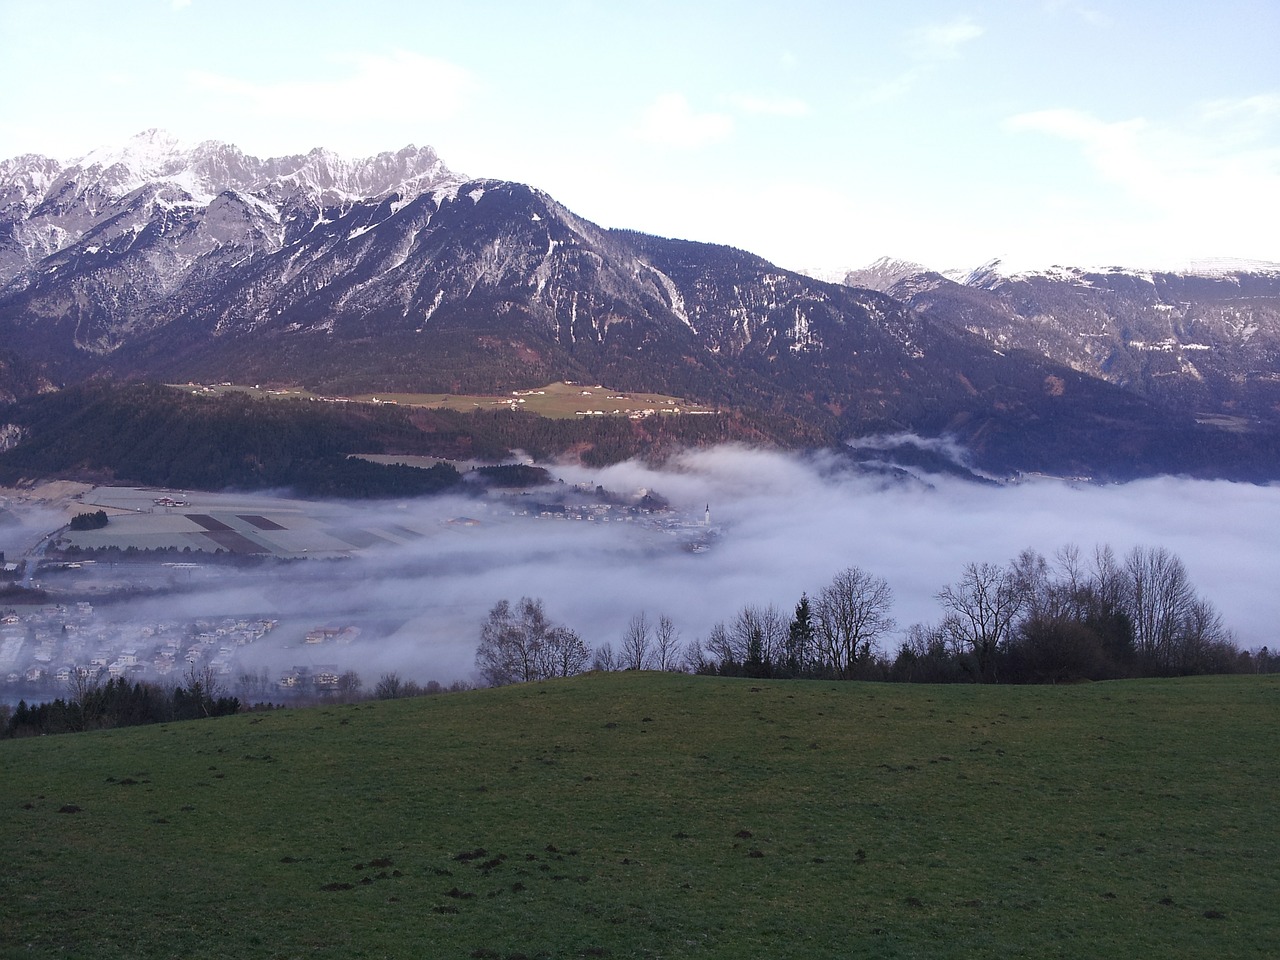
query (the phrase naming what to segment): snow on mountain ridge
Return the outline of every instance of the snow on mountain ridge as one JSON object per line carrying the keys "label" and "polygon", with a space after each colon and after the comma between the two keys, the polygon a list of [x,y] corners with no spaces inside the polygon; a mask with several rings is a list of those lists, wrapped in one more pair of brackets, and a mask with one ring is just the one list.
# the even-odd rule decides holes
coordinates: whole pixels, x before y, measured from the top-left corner
{"label": "snow on mountain ridge", "polygon": [[[321,223],[328,208],[348,209],[358,202],[393,197],[398,202],[465,183],[465,177],[450,170],[431,147],[411,146],[365,158],[349,159],[319,147],[305,154],[263,159],[248,155],[235,146],[210,139],[190,148],[165,131],[153,129],[141,132],[120,145],[99,148],[67,163],[32,154],[0,162],[0,285],[34,268],[45,258],[83,244],[114,250],[124,249],[123,242],[103,246],[97,236],[105,228],[113,237],[142,230],[154,210],[163,209],[166,216],[200,220],[213,216],[218,227],[203,233],[222,244],[277,245],[284,239],[278,226],[305,209],[308,222]],[[228,217],[218,198],[232,198],[252,214]]]}
{"label": "snow on mountain ridge", "polygon": [[[40,194],[40,202],[58,194],[68,201],[91,193],[114,201],[151,182],[176,183],[196,201],[205,204],[227,189],[264,198],[287,195],[289,188],[312,190],[333,201],[365,199],[400,191],[424,192],[424,188],[446,182],[461,182],[467,178],[450,170],[432,148],[408,146],[397,152],[384,152],[372,157],[349,159],[319,147],[305,154],[261,159],[245,154],[237,146],[210,140],[189,148],[165,131],[154,129],[141,132],[120,145],[101,147],[66,163],[31,154],[0,163],[0,197],[15,192]],[[29,172],[34,168],[46,171],[46,176],[36,177]]]}
{"label": "snow on mountain ridge", "polygon": [[861,287],[887,293],[897,284],[906,279],[931,272],[928,268],[918,263],[886,257],[880,258],[867,266],[860,269],[847,271],[841,281],[850,286]]}
{"label": "snow on mountain ridge", "polygon": [[1158,268],[1138,268],[1115,265],[1066,266],[1057,264],[1044,267],[1012,269],[1002,258],[994,258],[975,267],[955,267],[937,270],[918,263],[886,257],[880,258],[864,267],[846,271],[843,281],[846,285],[865,287],[889,292],[893,287],[907,280],[928,275],[939,276],[963,286],[991,289],[1005,282],[1041,278],[1090,286],[1089,276],[1128,276],[1152,283],[1157,275],[1222,278],[1238,274],[1280,275],[1280,263],[1262,260],[1224,257],[1191,259]]}

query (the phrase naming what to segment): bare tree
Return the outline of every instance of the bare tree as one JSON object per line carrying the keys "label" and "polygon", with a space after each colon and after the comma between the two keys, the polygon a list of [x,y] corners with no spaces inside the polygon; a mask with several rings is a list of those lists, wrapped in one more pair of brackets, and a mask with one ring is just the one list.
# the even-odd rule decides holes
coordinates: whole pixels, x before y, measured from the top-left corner
{"label": "bare tree", "polygon": [[1089,582],[1090,599],[1096,615],[1109,615],[1115,611],[1126,610],[1129,600],[1129,590],[1125,570],[1116,557],[1110,545],[1103,544],[1095,548],[1092,573]]}
{"label": "bare tree", "polygon": [[[736,666],[740,666],[746,657],[745,644],[740,648],[723,622],[717,622],[710,630],[705,645],[706,663],[723,672],[731,672]],[[697,653],[701,659],[704,651],[700,648]]]}
{"label": "bare tree", "polygon": [[592,658],[592,669],[600,671],[613,671],[618,669],[617,660],[611,643],[605,642],[595,649]]}
{"label": "bare tree", "polygon": [[539,671],[542,677],[567,677],[577,675],[585,669],[591,658],[590,652],[580,637],[576,632],[565,627],[557,626],[549,631],[542,647]]}
{"label": "bare tree", "polygon": [[621,665],[623,669],[638,670],[647,668],[650,664],[650,629],[646,614],[642,611],[632,615],[624,632],[621,647]]}
{"label": "bare tree", "polygon": [[1089,616],[1089,579],[1082,562],[1079,547],[1074,544],[1067,544],[1057,550],[1054,559],[1054,567],[1062,615],[1081,622]]}
{"label": "bare tree", "polygon": [[1008,568],[1024,597],[1023,615],[1036,620],[1051,620],[1059,614],[1059,596],[1057,587],[1051,575],[1050,566],[1044,556],[1034,549],[1028,548],[1021,551]]}
{"label": "bare tree", "polygon": [[1196,598],[1184,566],[1179,558],[1164,548],[1135,547],[1125,558],[1124,569],[1128,579],[1128,611],[1132,625],[1136,650],[1141,660],[1158,674],[1174,672],[1178,658],[1176,649],[1182,626],[1191,614]]}
{"label": "bare tree", "polygon": [[702,641],[695,637],[684,645],[681,655],[681,669],[689,673],[700,674],[714,672],[717,666],[708,651],[704,649]]}
{"label": "bare tree", "polygon": [[337,686],[338,693],[342,699],[347,700],[355,698],[362,686],[362,679],[355,670],[347,670],[338,677]]}
{"label": "bare tree", "polygon": [[985,682],[995,681],[997,655],[1011,638],[1015,622],[1028,601],[1025,586],[1015,572],[990,563],[969,563],[958,583],[944,587],[937,597],[947,612],[943,622],[943,628],[956,647],[973,653],[981,679]]}
{"label": "bare tree", "polygon": [[87,667],[76,666],[71,669],[67,682],[68,699],[73,710],[73,724],[76,730],[88,730],[97,724],[102,706],[103,679],[107,672],[104,667],[94,670]]}
{"label": "bare tree", "polygon": [[955,679],[954,659],[948,647],[946,636],[941,626],[916,623],[909,627],[905,638],[901,644],[892,669],[892,678],[912,682],[948,682]]}
{"label": "bare tree", "polygon": [[742,607],[729,627],[732,647],[742,652],[742,663],[748,675],[761,677],[772,676],[775,666],[785,658],[788,635],[788,623],[773,603],[766,606],[748,605]]}
{"label": "bare tree", "polygon": [[1178,673],[1187,674],[1229,672],[1241,653],[1233,634],[1225,625],[1220,615],[1208,601],[1197,598],[1190,605],[1179,633],[1176,669]]}
{"label": "bare tree", "polygon": [[186,675],[188,696],[198,704],[200,710],[206,717],[214,715],[217,701],[225,695],[225,689],[215,668],[208,663],[198,668],[193,662],[189,667]]}
{"label": "bare tree", "polygon": [[259,673],[247,672],[241,673],[237,679],[237,687],[239,692],[247,696],[259,696],[267,691],[269,682],[265,667]]}
{"label": "bare tree", "polygon": [[502,599],[491,609],[481,631],[481,640],[476,652],[476,663],[486,683],[495,686],[539,679],[539,661],[542,643],[550,627],[546,620],[541,601],[522,597],[513,611],[508,600]]}
{"label": "bare tree", "polygon": [[402,698],[415,698],[425,695],[425,691],[424,687],[412,679],[405,679],[403,683],[400,694]]}
{"label": "bare tree", "polygon": [[848,679],[854,676],[857,663],[869,658],[880,638],[894,627],[895,620],[888,614],[893,602],[892,590],[884,579],[856,567],[850,567],[839,573],[830,584],[820,591],[814,603],[815,639],[821,656],[840,678]]}
{"label": "bare tree", "polygon": [[374,689],[374,696],[378,699],[394,699],[402,696],[403,682],[396,672],[389,672],[381,675]]}
{"label": "bare tree", "polygon": [[570,675],[582,671],[589,658],[589,653],[578,635],[572,631],[552,623],[546,616],[541,600],[522,597],[514,609],[507,600],[499,601],[490,611],[481,631],[481,640],[476,652],[476,663],[486,683],[494,686]]}
{"label": "bare tree", "polygon": [[670,671],[679,669],[680,638],[673,621],[670,617],[664,614],[660,616],[654,637],[654,666],[660,671]]}
{"label": "bare tree", "polygon": [[718,622],[712,627],[704,646],[698,645],[686,652],[686,662],[696,673],[712,668],[722,673],[736,674],[747,668],[753,675],[765,675],[785,654],[788,635],[788,622],[773,604],[764,607],[749,604],[742,607],[730,623]]}

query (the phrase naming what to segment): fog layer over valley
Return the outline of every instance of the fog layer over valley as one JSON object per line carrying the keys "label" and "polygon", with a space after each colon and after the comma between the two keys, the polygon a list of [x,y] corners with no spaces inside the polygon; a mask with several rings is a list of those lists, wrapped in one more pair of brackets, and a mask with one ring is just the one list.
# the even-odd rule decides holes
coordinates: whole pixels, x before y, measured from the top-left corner
{"label": "fog layer over valley", "polygon": [[[90,599],[96,638],[83,647],[96,655],[107,642],[143,653],[159,624],[194,624],[211,636],[225,619],[276,623],[222,658],[230,687],[243,673],[264,677],[264,697],[293,669],[359,672],[367,689],[386,671],[424,683],[475,680],[475,649],[486,614],[499,599],[541,598],[551,619],[578,632],[588,646],[619,645],[631,616],[671,617],[683,642],[705,639],[715,622],[730,619],[744,604],[775,605],[788,617],[802,593],[815,594],[840,570],[855,565],[887,580],[895,596],[890,652],[913,623],[936,623],[943,615],[935,595],[971,562],[1006,563],[1026,547],[1051,555],[1065,544],[1077,544],[1086,558],[1096,545],[1109,544],[1119,555],[1138,545],[1162,546],[1181,557],[1199,594],[1216,606],[1243,647],[1275,646],[1274,625],[1280,621],[1280,558],[1270,538],[1280,525],[1280,488],[1164,478],[1106,487],[1040,479],[1002,487],[947,478],[870,475],[832,454],[806,458],[735,447],[682,454],[660,470],[632,462],[601,470],[562,466],[550,490],[495,492],[481,498],[452,497],[386,504],[303,504],[283,498],[192,494],[187,512],[250,519],[302,517],[331,540],[330,549],[303,553],[295,537],[296,559],[256,558],[246,566],[214,561],[199,553],[165,557],[179,565],[99,563],[39,578],[53,600]],[[588,501],[599,486],[635,504],[642,489],[662,496],[671,510],[622,518],[622,509],[575,518],[574,510],[541,516],[535,506],[576,487]],[[11,560],[59,523],[52,514],[9,506],[23,522],[0,526],[0,547]],[[87,591],[128,580],[153,592],[105,602]],[[15,701],[21,684],[6,681],[14,664],[0,664],[0,696]],[[258,525],[263,538],[293,536]],[[4,606],[24,616],[40,608]],[[144,518],[124,516],[107,530]]]}

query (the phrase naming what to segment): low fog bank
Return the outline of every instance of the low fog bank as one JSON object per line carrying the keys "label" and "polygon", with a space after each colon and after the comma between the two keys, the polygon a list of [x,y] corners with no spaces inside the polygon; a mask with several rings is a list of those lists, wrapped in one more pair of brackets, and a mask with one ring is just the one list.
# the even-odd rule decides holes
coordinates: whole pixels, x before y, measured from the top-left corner
{"label": "low fog bank", "polygon": [[[1047,555],[1072,542],[1088,555],[1097,544],[1109,544],[1120,554],[1137,545],[1164,546],[1181,557],[1198,592],[1217,607],[1244,647],[1277,646],[1273,628],[1280,619],[1280,556],[1271,539],[1280,524],[1280,488],[1163,478],[1113,486],[1074,485],[1045,479],[1002,488],[948,479],[892,481],[863,474],[835,456],[802,457],[736,447],[686,453],[659,471],[634,462],[599,470],[563,465],[552,472],[565,482],[629,493],[642,488],[658,492],[693,523],[709,505],[715,537],[708,551],[691,552],[672,533],[637,523],[606,523],[510,516],[510,501],[440,498],[386,505],[326,504],[322,509],[343,514],[352,525],[418,531],[407,543],[372,547],[349,559],[270,563],[244,570],[208,568],[170,579],[176,593],[100,606],[96,614],[113,622],[124,642],[157,621],[241,616],[278,618],[281,625],[261,640],[237,649],[237,672],[263,672],[274,681],[295,665],[357,670],[369,690],[384,671],[421,682],[475,679],[474,653],[485,614],[499,599],[541,598],[550,618],[577,631],[589,646],[619,645],[629,618],[637,612],[671,617],[684,642],[705,638],[716,621],[730,619],[745,604],[775,604],[788,617],[802,593],[816,594],[840,570],[853,564],[888,580],[896,599],[892,613],[899,625],[890,649],[913,623],[941,619],[935,595],[971,562],[1005,563],[1028,546]],[[301,637],[313,627],[357,625],[356,639],[308,646]],[[475,525],[446,522],[461,517],[479,520]]]}
{"label": "low fog bank", "polygon": [[[1115,485],[1076,484],[1045,479],[1000,487],[941,477],[895,483],[855,473],[836,457],[799,458],[733,447],[686,454],[667,471],[655,472],[633,464],[582,474],[606,485],[644,484],[658,489],[677,506],[693,511],[710,502],[715,523],[724,527],[724,538],[711,555],[691,558],[700,567],[692,583],[659,569],[644,578],[644,591],[666,598],[673,615],[686,611],[692,630],[705,632],[707,625],[692,622],[726,618],[745,602],[775,602],[789,614],[802,590],[813,594],[841,568],[855,564],[888,580],[896,595],[894,614],[903,631],[914,622],[937,622],[941,614],[933,596],[971,561],[1005,563],[1029,546],[1050,557],[1061,545],[1077,544],[1087,556],[1096,544],[1110,544],[1120,555],[1137,545],[1163,546],[1182,557],[1199,592],[1218,607],[1244,647],[1275,646],[1275,624],[1280,621],[1280,597],[1274,587],[1280,574],[1280,557],[1272,538],[1280,519],[1280,487],[1166,477]],[[566,479],[579,473],[566,467]]]}

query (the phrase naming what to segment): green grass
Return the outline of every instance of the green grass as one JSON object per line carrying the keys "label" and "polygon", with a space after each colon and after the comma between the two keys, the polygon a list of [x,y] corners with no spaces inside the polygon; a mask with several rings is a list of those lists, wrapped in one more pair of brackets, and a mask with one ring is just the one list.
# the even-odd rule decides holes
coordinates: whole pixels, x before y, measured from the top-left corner
{"label": "green grass", "polygon": [[[552,419],[575,419],[585,410],[603,411],[606,415],[620,415],[630,411],[653,409],[659,412],[711,413],[714,409],[677,397],[651,393],[629,393],[591,384],[555,382],[540,388],[499,395],[440,394],[384,392],[353,395],[347,399],[357,402],[380,402],[412,407],[442,408],[465,412],[481,409],[510,408]],[[320,395],[301,388],[276,389],[238,385],[208,385],[196,388],[211,396],[242,393],[258,398],[321,399]],[[189,385],[169,384],[178,389],[191,390]]]}
{"label": "green grass", "polygon": [[1272,957],[1280,955],[1280,753],[1276,751],[1280,677],[1221,678],[1029,688],[941,687],[729,680],[647,674],[618,674],[424,699],[318,708],[0,744],[0,957],[1104,957]]}

